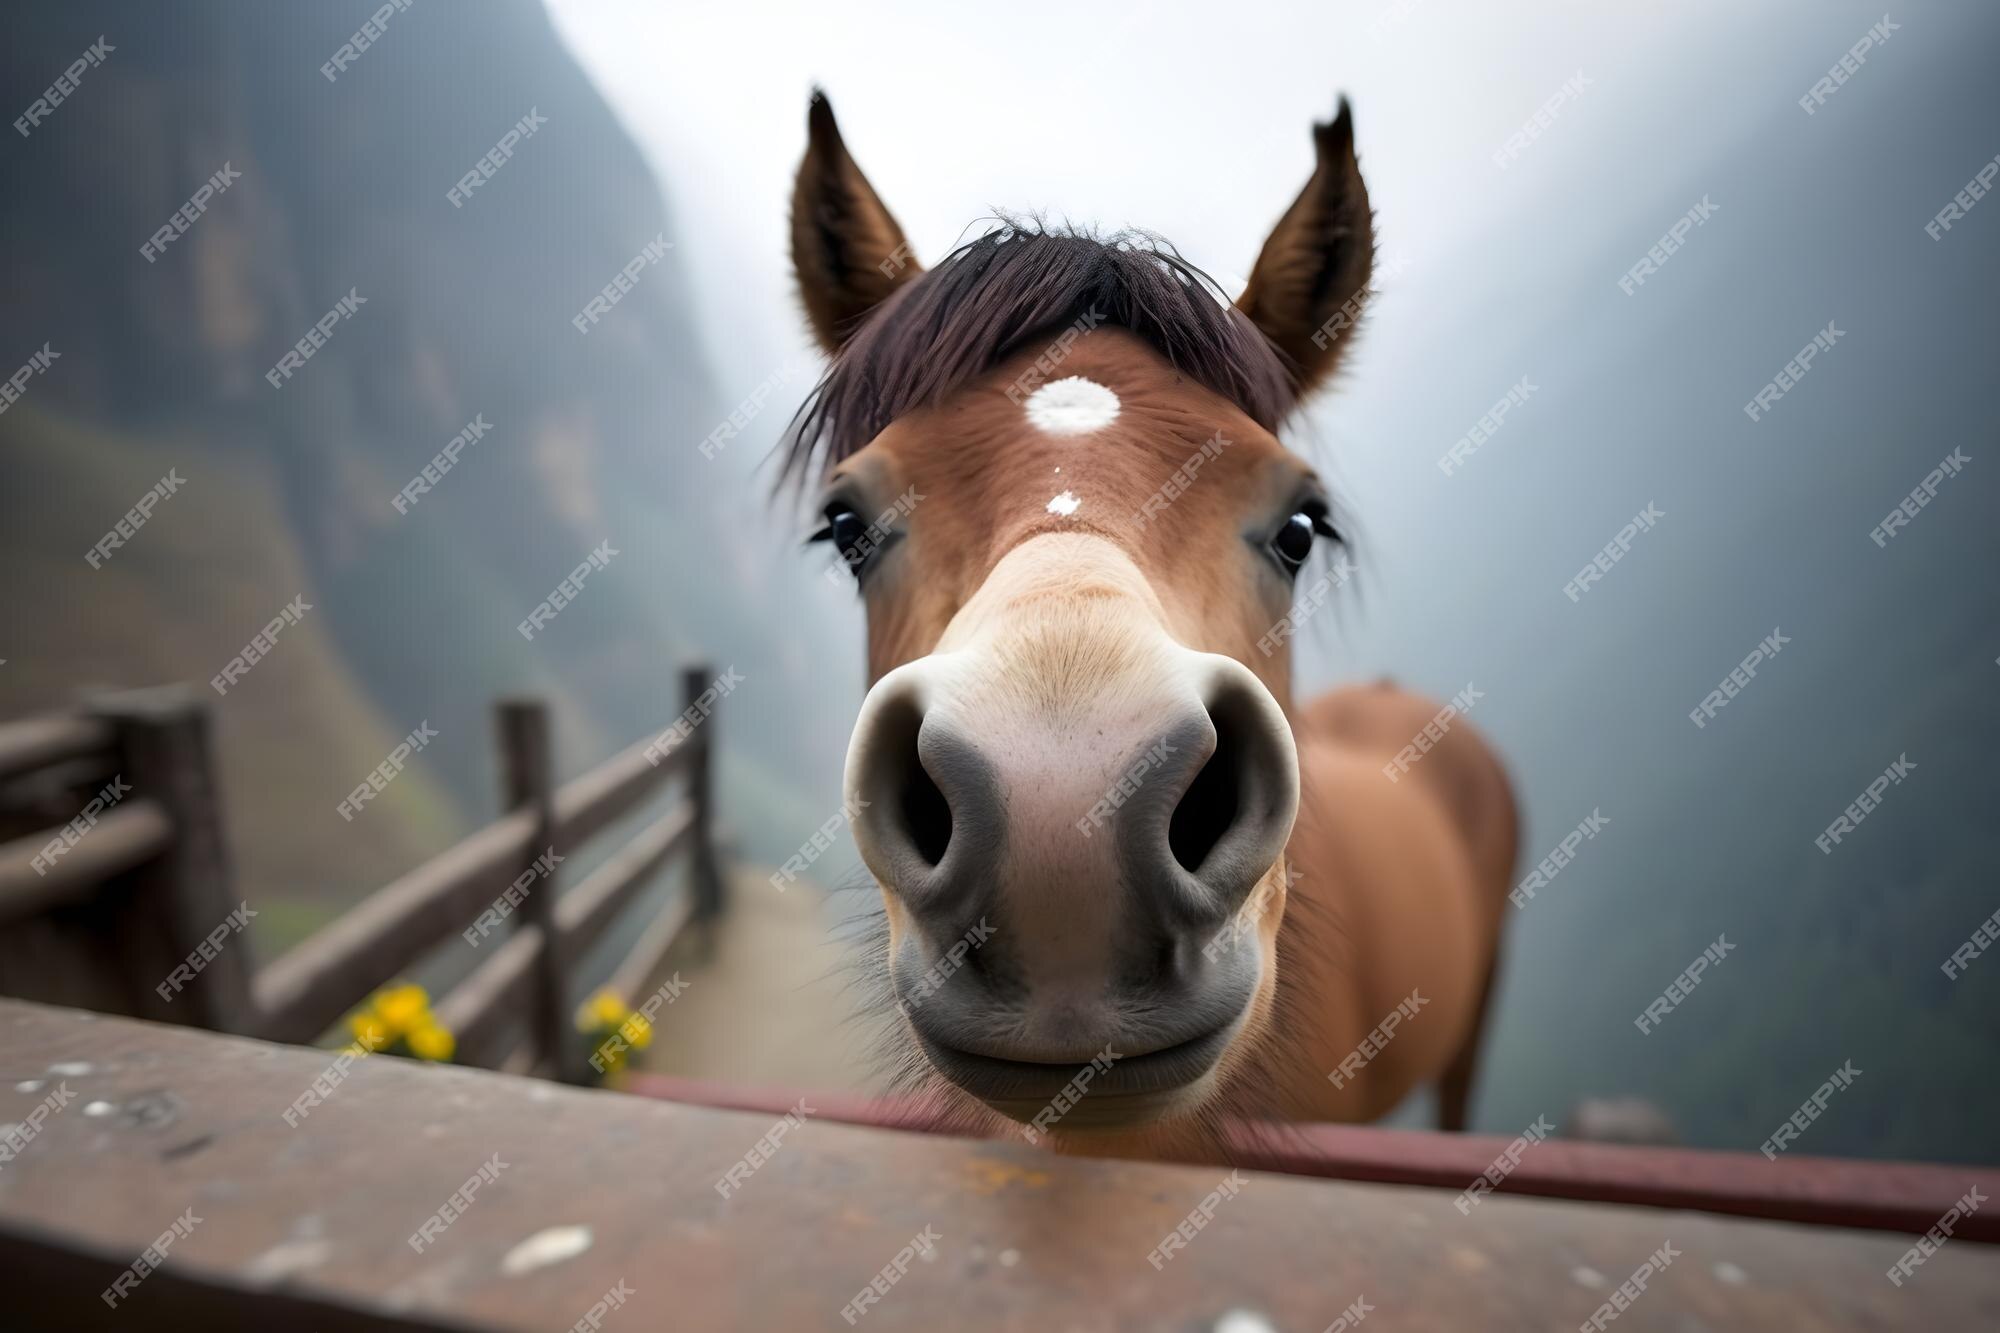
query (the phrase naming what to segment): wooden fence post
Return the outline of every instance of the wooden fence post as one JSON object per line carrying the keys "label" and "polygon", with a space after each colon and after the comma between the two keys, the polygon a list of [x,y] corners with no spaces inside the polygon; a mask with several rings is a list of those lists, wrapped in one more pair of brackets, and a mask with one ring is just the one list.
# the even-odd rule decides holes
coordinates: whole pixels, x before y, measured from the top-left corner
{"label": "wooden fence post", "polygon": [[[228,855],[210,743],[208,709],[200,697],[184,685],[121,692],[93,702],[88,710],[114,727],[119,780],[130,786],[133,798],[155,801],[167,815],[174,837],[162,853],[99,889],[113,934],[112,947],[128,977],[135,1016],[235,1033],[251,1033],[257,1024],[249,987],[252,967],[247,917],[241,914]],[[191,973],[174,974],[185,963]]]}
{"label": "wooden fence post", "polygon": [[[713,813],[713,768],[716,710],[712,705],[708,715],[691,718],[693,729],[683,744],[698,747],[688,760],[689,796],[693,811],[692,883],[696,920],[712,920],[723,911],[725,888],[715,849],[715,823]],[[715,679],[710,664],[696,662],[683,669],[683,694],[685,707],[693,708]]]}
{"label": "wooden fence post", "polygon": [[[548,864],[528,887],[517,930],[532,925],[541,932],[542,946],[536,957],[537,987],[529,1021],[536,1055],[547,1060],[557,1080],[572,1083],[586,1082],[570,1015],[565,952],[555,913],[559,877],[553,864]],[[502,764],[503,806],[509,812],[526,807],[534,816],[537,829],[517,873],[528,873],[555,842],[554,792],[549,715],[543,700],[525,699],[502,700],[496,707]]]}

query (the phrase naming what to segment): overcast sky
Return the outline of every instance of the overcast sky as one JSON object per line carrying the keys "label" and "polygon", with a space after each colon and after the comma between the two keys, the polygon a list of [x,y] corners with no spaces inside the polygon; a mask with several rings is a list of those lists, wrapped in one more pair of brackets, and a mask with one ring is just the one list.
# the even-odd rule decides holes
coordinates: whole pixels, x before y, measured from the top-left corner
{"label": "overcast sky", "polygon": [[[790,176],[803,149],[806,96],[816,82],[829,91],[851,148],[926,260],[934,260],[991,207],[1035,210],[1096,225],[1139,225],[1163,234],[1235,293],[1264,237],[1312,168],[1308,127],[1348,94],[1385,247],[1410,257],[1410,279],[1491,233],[1507,213],[1547,209],[1548,162],[1622,134],[1661,79],[1699,90],[1712,76],[1721,3],[1681,5],[1675,20],[1579,0],[1520,7],[1442,3],[1079,5],[1038,0],[1001,7],[951,7],[931,3],[657,6],[640,0],[554,0],[556,22],[668,184],[683,254],[703,293],[718,366],[747,387],[763,377],[780,348],[803,345],[784,260]],[[1571,124],[1503,175],[1489,160],[1506,135],[1580,70],[1592,82]],[[1711,108],[1652,141],[1630,174],[1659,171],[1662,157],[1698,157],[1729,124]],[[1774,98],[1798,79],[1777,79]]]}

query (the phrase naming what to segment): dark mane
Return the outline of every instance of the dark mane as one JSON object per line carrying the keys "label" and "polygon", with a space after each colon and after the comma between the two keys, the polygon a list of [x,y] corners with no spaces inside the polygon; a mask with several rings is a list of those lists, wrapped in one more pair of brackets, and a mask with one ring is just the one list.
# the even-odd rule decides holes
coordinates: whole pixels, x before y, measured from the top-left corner
{"label": "dark mane", "polygon": [[1082,317],[1125,329],[1153,346],[1175,369],[1230,400],[1260,425],[1273,432],[1297,399],[1293,378],[1276,347],[1226,301],[1216,284],[1158,237],[1128,231],[1101,238],[1004,219],[1000,226],[966,244],[885,300],[855,332],[797,413],[782,444],[781,479],[806,480],[858,452],[896,417],[937,403],[1022,349],[1046,343]]}

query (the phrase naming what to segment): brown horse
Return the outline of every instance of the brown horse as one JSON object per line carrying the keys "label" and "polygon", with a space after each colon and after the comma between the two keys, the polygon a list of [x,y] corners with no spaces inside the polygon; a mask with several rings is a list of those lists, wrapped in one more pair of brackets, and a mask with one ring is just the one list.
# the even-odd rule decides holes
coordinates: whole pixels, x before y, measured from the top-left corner
{"label": "brown horse", "polygon": [[1438,1082],[1443,1125],[1462,1129],[1516,842],[1515,808],[1502,766],[1456,710],[1381,683],[1292,704],[1289,636],[1348,575],[1327,489],[1274,435],[1301,397],[1333,375],[1368,287],[1374,234],[1346,105],[1314,134],[1317,168],[1266,243],[1234,308],[1167,246],[1143,235],[1097,239],[1008,222],[925,270],[843,144],[828,102],[816,93],[792,207],[792,255],[811,328],[833,360],[788,437],[787,472],[824,479],[821,530],[857,577],[867,613],[870,688],[851,740],[844,783],[857,844],[886,904],[886,964],[907,1070],[953,1114],[1066,1149],[1168,1155],[1212,1152],[1225,1116],[1356,1121],[1382,1116],[1418,1084]]}

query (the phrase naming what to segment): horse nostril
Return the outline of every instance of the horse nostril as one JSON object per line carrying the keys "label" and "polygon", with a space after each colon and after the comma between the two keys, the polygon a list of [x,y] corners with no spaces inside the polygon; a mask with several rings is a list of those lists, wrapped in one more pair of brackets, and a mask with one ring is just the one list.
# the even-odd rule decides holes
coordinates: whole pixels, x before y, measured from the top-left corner
{"label": "horse nostril", "polygon": [[1004,811],[997,771],[970,736],[953,721],[949,704],[937,706],[921,673],[911,672],[906,678],[891,680],[869,704],[849,751],[848,788],[859,804],[853,815],[857,845],[881,885],[921,911],[963,908],[968,893],[991,879],[1004,839]]}
{"label": "horse nostril", "polygon": [[1168,846],[1176,862],[1191,874],[1198,873],[1213,849],[1236,820],[1241,796],[1240,773],[1244,755],[1239,731],[1226,714],[1210,714],[1216,737],[1214,750],[1183,794],[1169,821]]}
{"label": "horse nostril", "polygon": [[1188,890],[1185,909],[1204,922],[1239,905],[1283,850],[1296,807],[1296,761],[1287,721],[1268,692],[1248,670],[1230,662],[1211,680],[1205,712],[1180,730],[1184,743],[1200,747],[1212,732],[1214,745],[1165,818],[1164,839],[1158,824],[1133,831],[1132,864],[1161,870]]}
{"label": "horse nostril", "polygon": [[917,699],[907,694],[887,701],[875,718],[862,784],[863,818],[887,837],[896,857],[907,870],[921,875],[939,866],[952,839],[952,807],[924,763],[925,713]]}
{"label": "horse nostril", "polygon": [[952,817],[948,802],[924,767],[913,746],[899,795],[899,808],[908,835],[917,852],[933,868],[942,862],[951,839]]}

